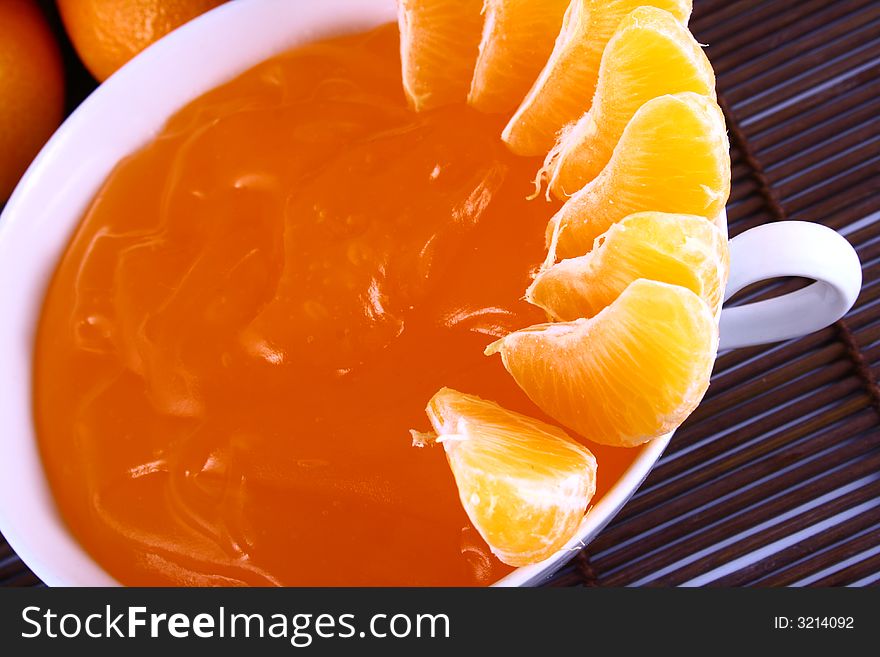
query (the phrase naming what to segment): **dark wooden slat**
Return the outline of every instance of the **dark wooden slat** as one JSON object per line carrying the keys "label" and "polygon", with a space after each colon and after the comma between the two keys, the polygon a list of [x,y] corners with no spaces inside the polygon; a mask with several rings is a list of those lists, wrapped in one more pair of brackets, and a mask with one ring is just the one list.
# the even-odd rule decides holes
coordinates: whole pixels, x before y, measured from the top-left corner
{"label": "dark wooden slat", "polygon": [[742,232],[761,225],[767,222],[768,218],[764,209],[760,210],[760,211],[740,217],[734,225],[733,223],[730,233],[731,236],[735,236]]}
{"label": "dark wooden slat", "polygon": [[[840,132],[820,143],[811,145],[809,149],[798,152],[794,149],[791,155],[774,166],[768,166],[767,171],[772,180],[784,182],[788,179],[797,179],[802,190],[804,183],[808,183],[812,180],[805,176],[797,177],[800,172],[812,167],[814,171],[822,171],[825,167],[816,166],[824,164],[831,168],[838,157],[851,162],[866,161],[880,149],[877,142],[880,138],[876,135],[877,129],[869,124],[863,124],[853,129]],[[859,160],[862,155],[866,156]]]}
{"label": "dark wooden slat", "polygon": [[[830,61],[812,70],[809,74],[791,78],[768,92],[755,83],[740,86],[729,93],[736,112],[750,114],[760,114],[803,94],[809,95],[815,88],[868,64],[880,55],[880,40],[843,57]],[[844,80],[830,86],[842,90],[849,87]]]}
{"label": "dark wooden slat", "polygon": [[[744,403],[727,409],[725,414],[720,417],[716,416],[700,422],[689,424],[677,441],[678,447],[691,446],[715,435],[733,426],[742,425],[738,431],[743,440],[757,437],[787,423],[798,420],[809,410],[840,402],[846,396],[860,389],[864,383],[855,377],[850,377],[832,383],[823,389],[817,390],[802,404],[790,403],[785,406],[771,404],[766,394],[754,396]],[[784,393],[794,395],[806,394],[811,389],[802,381],[794,381],[782,387]],[[838,410],[843,412],[845,405],[840,404],[839,408],[827,413],[832,417]],[[771,415],[756,416],[777,407],[777,412]],[[793,397],[782,397],[778,398],[780,404],[790,401]]]}
{"label": "dark wooden slat", "polygon": [[[738,432],[732,432],[722,436],[697,450],[691,451],[670,461],[659,464],[656,468],[657,472],[656,476],[658,480],[675,476],[698,466],[702,463],[736,449],[743,443],[743,436]],[[833,378],[835,373],[830,367],[819,371],[823,377]],[[852,367],[849,363],[843,363],[848,370]],[[871,418],[876,422],[876,417]]]}
{"label": "dark wooden slat", "polygon": [[25,566],[16,555],[12,554],[0,560],[0,582],[11,578],[27,570]]}
{"label": "dark wooden slat", "polygon": [[829,172],[830,177],[813,187],[785,199],[787,206],[793,211],[803,209],[820,201],[825,201],[831,196],[846,194],[860,187],[870,186],[876,182],[880,173],[880,156],[841,173],[836,171]]}
{"label": "dark wooden slat", "polygon": [[[783,100],[807,91],[816,85],[868,62],[876,56],[878,49],[869,45],[864,52],[854,51],[854,44],[866,42],[861,37],[871,38],[876,32],[874,23],[862,24],[860,15],[853,15],[847,19],[850,34],[843,38],[827,40],[825,32],[817,39],[813,38],[813,46],[793,59],[786,60],[785,49],[780,49],[762,59],[760,68],[745,68],[752,74],[739,77],[734,73],[725,80],[726,95],[735,103],[748,99],[772,89],[764,98],[758,99],[751,111],[762,111]],[[804,77],[805,71],[812,73]],[[841,58],[838,62],[832,61]]]}
{"label": "dark wooden slat", "polygon": [[[788,356],[780,367],[771,370],[771,363],[756,363],[745,371],[753,376],[748,383],[742,383],[736,387],[722,390],[720,386],[713,392],[713,396],[702,404],[698,412],[693,413],[690,419],[691,425],[695,425],[702,420],[720,414],[723,410],[748,401],[756,392],[783,384],[797,376],[809,372],[818,367],[827,366],[834,369],[834,377],[845,376],[852,363],[837,360],[845,355],[845,349],[840,343],[834,342],[818,350],[806,352],[800,351],[793,355],[792,350],[785,350],[773,360]],[[795,395],[794,390],[786,393],[789,397]],[[754,375],[761,374],[760,380]]]}
{"label": "dark wooden slat", "polygon": [[[693,562],[652,582],[651,586],[674,586],[684,583],[711,568],[714,564],[728,562],[788,536],[802,528],[810,526],[863,503],[876,499],[880,492],[880,481],[875,481],[847,494],[840,496],[771,527],[757,534],[752,535],[723,548],[711,556],[713,563],[706,564],[704,559]],[[721,533],[717,540],[722,540],[726,537]]]}
{"label": "dark wooden slat", "polygon": [[[619,516],[619,522],[624,522],[660,506],[676,502],[677,498],[705,484],[703,494],[721,496],[749,483],[748,477],[762,478],[773,474],[777,468],[791,465],[799,460],[814,455],[848,436],[837,431],[827,432],[827,428],[869,407],[868,395],[857,395],[823,413],[809,418],[783,431],[779,431],[752,445],[751,449],[738,452],[723,460],[706,465],[696,471],[672,481],[665,481],[654,475],[648,477],[642,490],[635,495]],[[742,434],[743,442],[749,442],[773,430],[752,424],[748,435]],[[761,458],[777,450],[782,450],[778,458],[774,459]],[[808,436],[813,436],[812,440],[802,444],[798,441]]]}
{"label": "dark wooden slat", "polygon": [[862,0],[857,8],[850,8],[841,3],[831,3],[821,10],[796,21],[773,33],[769,44],[763,40],[752,41],[736,51],[736,57],[722,57],[715,59],[715,53],[710,49],[709,53],[717,63],[715,67],[727,88],[760,75],[764,72],[782,64],[788,64],[795,60],[804,68],[808,65],[803,56],[815,52],[830,41],[844,37],[850,44],[859,39],[860,30],[865,30],[865,37],[871,37],[871,22],[880,17],[880,9],[868,0]]}
{"label": "dark wooden slat", "polygon": [[865,559],[844,568],[840,570],[829,574],[811,583],[811,586],[817,587],[840,586],[846,586],[864,577],[875,574],[880,571],[880,554],[873,554]]}
{"label": "dark wooden slat", "polygon": [[833,193],[862,181],[867,184],[880,173],[880,150],[875,139],[870,141],[863,141],[845,155],[826,160],[821,167],[813,167],[790,177],[778,185],[779,191],[787,206],[795,210],[805,207],[804,199],[809,199],[809,204],[823,198],[822,193],[828,193],[829,185],[834,184]]}
{"label": "dark wooden slat", "polygon": [[730,204],[735,204],[744,201],[758,193],[757,184],[749,178],[734,186],[731,191],[728,202]]}
{"label": "dark wooden slat", "polygon": [[867,547],[871,547],[880,543],[880,527],[855,538],[849,538],[877,524],[879,519],[876,510],[872,509],[848,520],[796,543],[788,548],[744,569],[712,582],[716,586],[732,586],[755,583],[765,586],[788,586],[836,561],[841,561],[861,552]]}
{"label": "dark wooden slat", "polygon": [[[852,88],[840,94],[801,110],[792,117],[786,118],[780,114],[775,115],[783,120],[776,122],[768,120],[748,125],[749,142],[764,159],[765,152],[774,147],[788,148],[797,146],[801,139],[807,139],[809,143],[815,141],[811,137],[814,131],[824,134],[833,133],[838,125],[856,125],[873,120],[876,115],[876,108],[880,101],[872,87],[880,73],[872,71],[876,75],[870,83]],[[771,154],[768,162],[776,161]]]}
{"label": "dark wooden slat", "polygon": [[821,87],[798,101],[770,113],[762,113],[752,116],[746,107],[733,107],[734,115],[745,118],[739,122],[752,134],[769,130],[786,122],[793,122],[797,130],[803,129],[804,125],[797,120],[812,108],[822,105],[841,97],[856,89],[870,88],[880,76],[880,67],[867,67],[867,68],[847,77],[839,82]]}
{"label": "dark wooden slat", "polygon": [[763,208],[766,202],[759,196],[755,194],[751,194],[740,200],[735,200],[729,203],[727,209],[729,220],[736,222],[746,217],[750,214],[758,210]]}
{"label": "dark wooden slat", "polygon": [[[799,131],[792,137],[766,144],[760,144],[755,138],[751,141],[769,171],[773,171],[775,165],[789,159],[794,159],[806,149],[813,149],[828,144],[834,144],[843,133],[863,130],[870,136],[876,136],[877,129],[873,122],[875,114],[880,108],[880,97],[871,101],[857,105],[854,110],[842,111],[841,103],[836,103],[830,106],[839,111],[829,120],[824,120],[820,123],[812,123],[806,129]],[[772,131],[770,135],[779,136],[778,131]]]}
{"label": "dark wooden slat", "polygon": [[823,199],[801,210],[790,213],[789,218],[793,220],[811,221],[824,224],[838,230],[853,222],[880,211],[880,198],[869,183],[849,190],[845,196],[833,196]]}
{"label": "dark wooden slat", "polygon": [[825,3],[821,0],[805,0],[796,7],[786,8],[785,3],[773,2],[761,3],[750,12],[742,12],[727,20],[719,19],[717,15],[711,17],[712,26],[704,25],[700,22],[695,22],[694,30],[710,47],[710,55],[719,67],[724,67],[730,59],[739,62],[743,61],[747,55],[739,56],[740,49],[757,40],[763,40],[796,21],[798,17],[821,9]]}
{"label": "dark wooden slat", "polygon": [[[815,459],[802,464],[782,477],[771,478],[760,486],[748,488],[720,503],[681,519],[661,532],[642,537],[638,542],[596,557],[594,561],[597,568],[607,572],[633,561],[642,555],[666,546],[670,546],[680,539],[687,537],[687,550],[696,551],[712,543],[699,540],[698,533],[710,524],[732,518],[724,523],[724,528],[730,535],[770,519],[782,512],[802,504],[806,497],[814,498],[832,491],[851,480],[873,473],[880,465],[880,453],[875,453],[869,457],[853,463],[850,470],[838,470],[809,484],[808,490],[804,489],[803,483],[827,472],[832,466],[824,459]],[[846,462],[865,453],[863,446],[850,443],[834,455],[833,463]],[[772,504],[763,501],[792,487],[791,492],[779,498]],[[749,509],[748,513],[735,516],[744,509]]]}
{"label": "dark wooden slat", "polygon": [[[781,0],[777,2],[756,2],[748,0],[736,0],[732,2],[717,2],[710,0],[703,2],[698,1],[694,3],[693,13],[690,25],[693,32],[700,34],[707,39],[720,40],[740,32],[745,28],[750,27],[752,23],[765,23],[775,15],[779,15],[788,12],[797,4],[799,0]],[[815,0],[811,3],[819,4]]]}
{"label": "dark wooden slat", "polygon": [[880,257],[880,236],[877,231],[880,227],[873,223],[865,227],[848,235],[848,240],[855,247],[863,266],[871,264]]}
{"label": "dark wooden slat", "polygon": [[4,581],[0,581],[0,586],[7,587],[31,587],[43,585],[42,583],[33,573],[28,570],[25,570]]}
{"label": "dark wooden slat", "polygon": [[[732,463],[730,468],[725,468],[726,463],[705,468],[684,480],[684,485],[673,491],[668,491],[666,486],[654,490],[653,501],[660,497],[664,503],[644,504],[641,512],[627,508],[625,515],[615,520],[596,541],[593,546],[596,552],[609,548],[616,543],[637,536],[655,524],[651,514],[662,507],[662,518],[673,518],[695,510],[708,502],[742,489],[751,482],[771,476],[782,468],[792,466],[809,459],[826,450],[837,447],[861,431],[870,429],[872,419],[861,413],[850,422],[816,433],[813,440],[802,443],[796,441],[812,434],[793,434],[780,437],[776,445],[762,446],[765,455],[778,450],[774,458],[756,458],[744,467],[739,463]],[[829,455],[826,464],[832,468],[831,462],[838,464],[874,449],[877,445],[877,435],[860,444],[843,446]],[[666,495],[667,491],[675,494]]]}

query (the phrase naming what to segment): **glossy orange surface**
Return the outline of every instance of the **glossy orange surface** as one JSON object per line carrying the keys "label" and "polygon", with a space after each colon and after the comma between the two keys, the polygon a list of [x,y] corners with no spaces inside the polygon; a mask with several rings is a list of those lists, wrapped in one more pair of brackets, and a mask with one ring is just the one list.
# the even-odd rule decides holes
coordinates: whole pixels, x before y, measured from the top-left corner
{"label": "glossy orange surface", "polygon": [[[76,537],[109,572],[125,584],[298,585],[487,584],[507,572],[467,522],[442,450],[412,448],[409,429],[428,430],[424,407],[439,387],[450,386],[543,418],[500,365],[481,353],[489,342],[513,329],[544,320],[543,312],[521,300],[532,270],[544,259],[544,227],[558,205],[526,200],[539,160],[513,157],[498,138],[504,121],[461,106],[418,115],[408,109],[402,93],[396,27],[309,46],[267,61],[181,110],[152,142],[119,164],[90,206],[53,276],[36,342],[36,420],[43,459],[60,511]],[[598,496],[634,457],[634,452],[590,445],[599,463]]]}

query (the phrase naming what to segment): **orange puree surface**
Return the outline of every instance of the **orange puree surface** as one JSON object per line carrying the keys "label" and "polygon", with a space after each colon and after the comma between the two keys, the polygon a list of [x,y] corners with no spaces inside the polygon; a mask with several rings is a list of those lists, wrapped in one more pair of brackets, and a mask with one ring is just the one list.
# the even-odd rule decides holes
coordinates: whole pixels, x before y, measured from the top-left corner
{"label": "orange puree surface", "polygon": [[[409,429],[428,430],[424,407],[437,388],[447,385],[540,416],[495,358],[482,356],[483,348],[500,334],[545,319],[521,299],[532,269],[544,258],[543,229],[556,207],[542,200],[526,201],[539,161],[513,157],[498,138],[504,120],[457,106],[418,116],[408,109],[402,93],[396,27],[311,45],[269,60],[182,108],[152,142],[118,164],[88,209],[57,269],[46,299],[36,344],[36,418],[42,456],[60,512],[79,541],[121,583],[136,585],[460,585],[488,583],[507,573],[465,518],[442,448],[413,448]],[[630,461],[634,453],[590,445],[599,458],[599,496]]]}

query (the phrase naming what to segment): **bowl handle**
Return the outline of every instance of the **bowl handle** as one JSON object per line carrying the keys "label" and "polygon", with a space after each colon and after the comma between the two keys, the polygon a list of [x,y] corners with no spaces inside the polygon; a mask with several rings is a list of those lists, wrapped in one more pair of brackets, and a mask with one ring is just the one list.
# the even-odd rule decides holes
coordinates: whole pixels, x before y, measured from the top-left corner
{"label": "bowl handle", "polygon": [[862,272],[857,254],[847,240],[835,231],[820,224],[797,221],[782,221],[756,227],[743,233],[730,241],[731,273],[725,293],[725,301],[748,285],[771,278],[794,276],[812,279],[817,281],[802,289],[770,299],[722,309],[720,322],[720,349],[731,349],[780,341],[803,336],[831,325],[843,316],[854,304],[861,288]]}

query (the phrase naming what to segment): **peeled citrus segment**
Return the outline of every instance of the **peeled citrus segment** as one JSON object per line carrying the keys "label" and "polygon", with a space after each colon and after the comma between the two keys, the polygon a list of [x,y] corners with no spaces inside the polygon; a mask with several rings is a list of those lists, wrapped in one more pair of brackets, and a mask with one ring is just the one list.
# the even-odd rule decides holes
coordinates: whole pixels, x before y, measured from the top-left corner
{"label": "peeled citrus segment", "polygon": [[668,11],[684,24],[688,21],[692,7],[692,0],[572,0],[564,16],[562,28],[551,53],[537,79],[505,128],[502,137],[514,153],[527,156],[544,155],[552,148],[558,134],[564,126],[577,120],[588,110],[596,88],[601,57],[607,43],[624,17],[639,6],[652,5]]}
{"label": "peeled citrus segment", "polygon": [[513,332],[488,347],[487,356],[500,351],[504,365],[527,395],[548,415],[584,437],[601,444],[626,447],[638,445],[672,431],[694,410],[707,389],[718,343],[718,333],[714,318],[708,307],[697,295],[683,287],[641,279],[631,283],[618,298],[593,318],[561,323],[544,324]]}
{"label": "peeled citrus segment", "polygon": [[597,87],[590,110],[576,123],[565,129],[547,159],[545,166],[550,175],[550,189],[559,199],[571,195],[597,176],[608,162],[626,126],[638,109],[648,101],[659,96],[689,91],[715,99],[715,80],[713,70],[702,49],[688,30],[669,12],[646,5],[635,10],[626,17],[607,45],[602,57]]}
{"label": "peeled citrus segment", "polygon": [[595,492],[597,466],[595,458],[587,448],[571,439],[560,429],[526,416],[507,410],[493,402],[445,388],[435,394],[425,410],[443,446],[457,485],[461,503],[474,526],[500,560],[512,566],[521,566],[537,562],[554,554],[574,535]]}
{"label": "peeled citrus segment", "polygon": [[410,103],[417,112],[466,100],[478,52],[483,23],[483,0],[399,0],[398,9],[403,87]]}
{"label": "peeled citrus segment", "polygon": [[471,105],[484,112],[497,113],[512,111],[525,96],[551,52],[562,23],[562,17],[570,0],[485,0],[484,27],[468,100]]}
{"label": "peeled citrus segment", "polygon": [[590,250],[595,238],[627,215],[643,211],[654,211],[697,215],[713,219],[723,210],[730,191],[730,167],[729,144],[723,115],[716,102],[710,98],[690,92],[654,98],[640,108],[626,127],[608,163],[597,177],[570,198],[550,221],[547,231],[549,253],[548,262],[582,255]]}
{"label": "peeled citrus segment", "polygon": [[526,292],[526,300],[544,309],[554,321],[566,321],[592,317],[609,305],[634,281],[641,278],[682,286],[697,294],[715,314],[719,312],[729,269],[729,258],[726,237],[718,227],[704,217],[653,212],[632,214],[614,225],[596,240],[592,250],[586,255],[562,261],[540,272]]}

